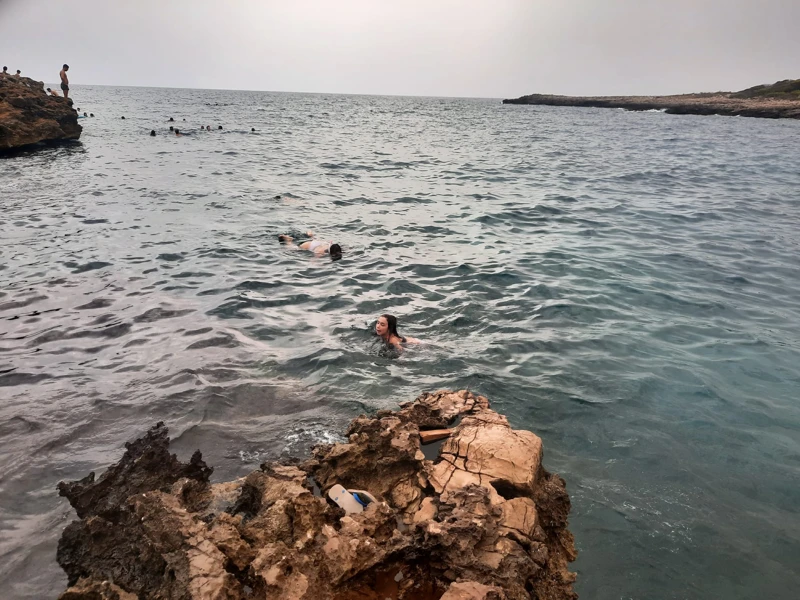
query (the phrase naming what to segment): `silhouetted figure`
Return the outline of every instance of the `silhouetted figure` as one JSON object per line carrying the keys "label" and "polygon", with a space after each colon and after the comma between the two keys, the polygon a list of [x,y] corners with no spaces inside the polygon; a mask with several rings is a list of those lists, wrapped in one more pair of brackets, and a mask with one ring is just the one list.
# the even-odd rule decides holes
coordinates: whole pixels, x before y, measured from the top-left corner
{"label": "silhouetted figure", "polygon": [[7,66],[3,66],[2,71],[2,75],[8,75],[7,71],[8,67]]}
{"label": "silhouetted figure", "polygon": [[210,125],[207,125],[206,128],[207,132],[208,131],[212,130],[210,129]]}
{"label": "silhouetted figure", "polygon": [[69,90],[69,81],[67,75],[67,71],[69,70],[69,66],[66,64],[64,64],[62,69],[59,74],[61,81],[61,88],[63,92],[65,98],[68,98]]}
{"label": "silhouetted figure", "polygon": [[223,128],[220,124],[218,127],[219,130],[222,130]]}
{"label": "silhouetted figure", "polygon": [[155,137],[156,135],[156,134],[155,130],[151,130],[150,135],[151,137]]}
{"label": "silhouetted figure", "polygon": [[21,75],[21,71],[19,70],[17,70],[15,75],[18,79]]}
{"label": "silhouetted figure", "polygon": [[174,120],[171,116],[168,121],[169,122],[174,122]]}
{"label": "silhouetted figure", "polygon": [[83,115],[84,117],[88,117],[87,113],[85,111]]}

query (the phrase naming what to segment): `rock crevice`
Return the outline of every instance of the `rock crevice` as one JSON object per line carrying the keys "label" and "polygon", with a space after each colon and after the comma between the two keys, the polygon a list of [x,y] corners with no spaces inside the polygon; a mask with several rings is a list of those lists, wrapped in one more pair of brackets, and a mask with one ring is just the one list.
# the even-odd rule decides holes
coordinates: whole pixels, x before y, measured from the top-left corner
{"label": "rock crevice", "polygon": [[[424,395],[398,409],[355,418],[347,431],[348,443],[314,447],[311,458],[298,465],[269,463],[238,481],[210,484],[210,470],[197,452],[186,465],[169,454],[167,431],[161,423],[129,446],[123,458],[96,481],[93,474],[77,482],[59,484],[59,492],[68,498],[80,518],[66,528],[59,543],[58,560],[68,575],[69,585],[61,600],[96,599],[163,599],[226,600],[279,598],[338,599],[575,599],[568,564],[576,555],[567,523],[570,503],[563,479],[542,468],[542,441],[531,432],[512,430],[505,417],[492,411],[486,398],[466,392],[443,391]],[[367,491],[375,498],[361,513],[347,513],[322,495],[335,484]],[[435,460],[427,459],[420,446],[419,430],[452,427]]]}

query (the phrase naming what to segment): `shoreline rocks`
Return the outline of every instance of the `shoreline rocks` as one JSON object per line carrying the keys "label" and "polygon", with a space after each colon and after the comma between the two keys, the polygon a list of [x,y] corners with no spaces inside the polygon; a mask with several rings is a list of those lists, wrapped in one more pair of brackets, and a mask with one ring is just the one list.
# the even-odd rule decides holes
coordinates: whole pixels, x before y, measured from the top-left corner
{"label": "shoreline rocks", "polygon": [[[239,480],[214,484],[198,451],[186,465],[169,454],[167,430],[161,423],[129,445],[123,458],[95,481],[94,473],[79,481],[59,484],[59,492],[70,500],[80,519],[67,526],[59,542],[57,560],[68,575],[69,585],[60,600],[157,598],[202,600],[283,598],[344,599],[575,599],[568,564],[576,558],[572,534],[566,529],[570,503],[563,479],[542,468],[542,440],[530,432],[511,429],[505,417],[491,410],[487,399],[465,391],[424,394],[399,409],[356,418],[347,430],[348,443],[315,446],[310,459],[298,464],[267,463]],[[360,512],[347,513],[323,495],[335,484],[368,492],[376,499]],[[421,448],[419,431],[449,429],[451,437]]]}
{"label": "shoreline rocks", "polygon": [[502,104],[517,104],[580,107],[615,108],[636,111],[659,110],[671,114],[714,115],[751,117],[778,119],[800,119],[800,80],[787,80],[768,86],[759,86],[734,93],[723,92],[662,96],[613,96],[579,97],[539,94],[532,94],[513,99],[504,99]]}
{"label": "shoreline rocks", "polygon": [[26,77],[0,76],[0,153],[27,147],[37,144],[79,139],[83,128],[78,123],[77,113],[66,99],[49,95],[44,88],[44,84]]}

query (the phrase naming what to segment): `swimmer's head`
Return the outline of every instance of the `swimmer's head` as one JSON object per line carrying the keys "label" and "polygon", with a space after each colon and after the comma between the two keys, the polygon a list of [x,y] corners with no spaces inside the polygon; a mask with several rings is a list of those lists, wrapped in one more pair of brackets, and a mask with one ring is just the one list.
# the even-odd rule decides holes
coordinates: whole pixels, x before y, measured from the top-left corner
{"label": "swimmer's head", "polygon": [[154,137],[155,135],[156,137],[156,133],[155,130],[151,130],[150,134],[149,135]]}
{"label": "swimmer's head", "polygon": [[51,92],[52,91],[51,88],[46,88],[46,89],[47,92]]}
{"label": "swimmer's head", "polygon": [[342,249],[340,245],[336,243],[330,244],[329,250],[328,250],[332,260],[339,260],[342,256]]}
{"label": "swimmer's head", "polygon": [[174,131],[174,127],[172,126],[170,126],[169,130],[172,131]]}
{"label": "swimmer's head", "polygon": [[377,335],[384,338],[392,336],[400,337],[397,331],[397,319],[395,316],[388,314],[383,314],[378,318],[375,329]]}

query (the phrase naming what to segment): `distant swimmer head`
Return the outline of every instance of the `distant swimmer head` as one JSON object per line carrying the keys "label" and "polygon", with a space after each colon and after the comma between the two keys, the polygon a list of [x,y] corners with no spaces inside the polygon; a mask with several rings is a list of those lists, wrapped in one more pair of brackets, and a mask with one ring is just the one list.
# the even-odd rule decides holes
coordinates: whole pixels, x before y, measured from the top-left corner
{"label": "distant swimmer head", "polygon": [[21,73],[20,69],[19,71],[18,69],[16,72],[16,75],[20,75]]}
{"label": "distant swimmer head", "polygon": [[171,117],[167,120],[170,122],[174,122],[174,118]]}
{"label": "distant swimmer head", "polygon": [[125,118],[125,116],[122,116],[121,119],[124,120]]}
{"label": "distant swimmer head", "polygon": [[151,130],[150,135],[150,136],[155,137],[156,135],[156,134],[155,130]]}
{"label": "distant swimmer head", "polygon": [[223,128],[220,124],[218,127],[219,130],[222,130]]}
{"label": "distant swimmer head", "polygon": [[255,128],[251,128],[251,132],[255,132]]}
{"label": "distant swimmer head", "polygon": [[330,245],[328,251],[332,260],[338,260],[342,258],[342,248],[338,243],[334,243]]}
{"label": "distant swimmer head", "polygon": [[400,337],[397,330],[397,319],[394,315],[386,314],[382,314],[378,319],[376,323],[375,330],[376,334],[386,340],[392,336]]}
{"label": "distant swimmer head", "polygon": [[84,112],[84,117],[88,116],[86,112]]}
{"label": "distant swimmer head", "polygon": [[207,125],[206,128],[207,131],[210,131],[211,130],[210,125]]}
{"label": "distant swimmer head", "polygon": [[175,131],[176,136],[181,135],[179,129],[178,129],[173,130]]}
{"label": "distant swimmer head", "polygon": [[172,126],[170,126],[169,129],[170,131],[174,131],[174,127]]}
{"label": "distant swimmer head", "polygon": [[93,117],[96,116],[92,113],[90,113],[90,117]]}

